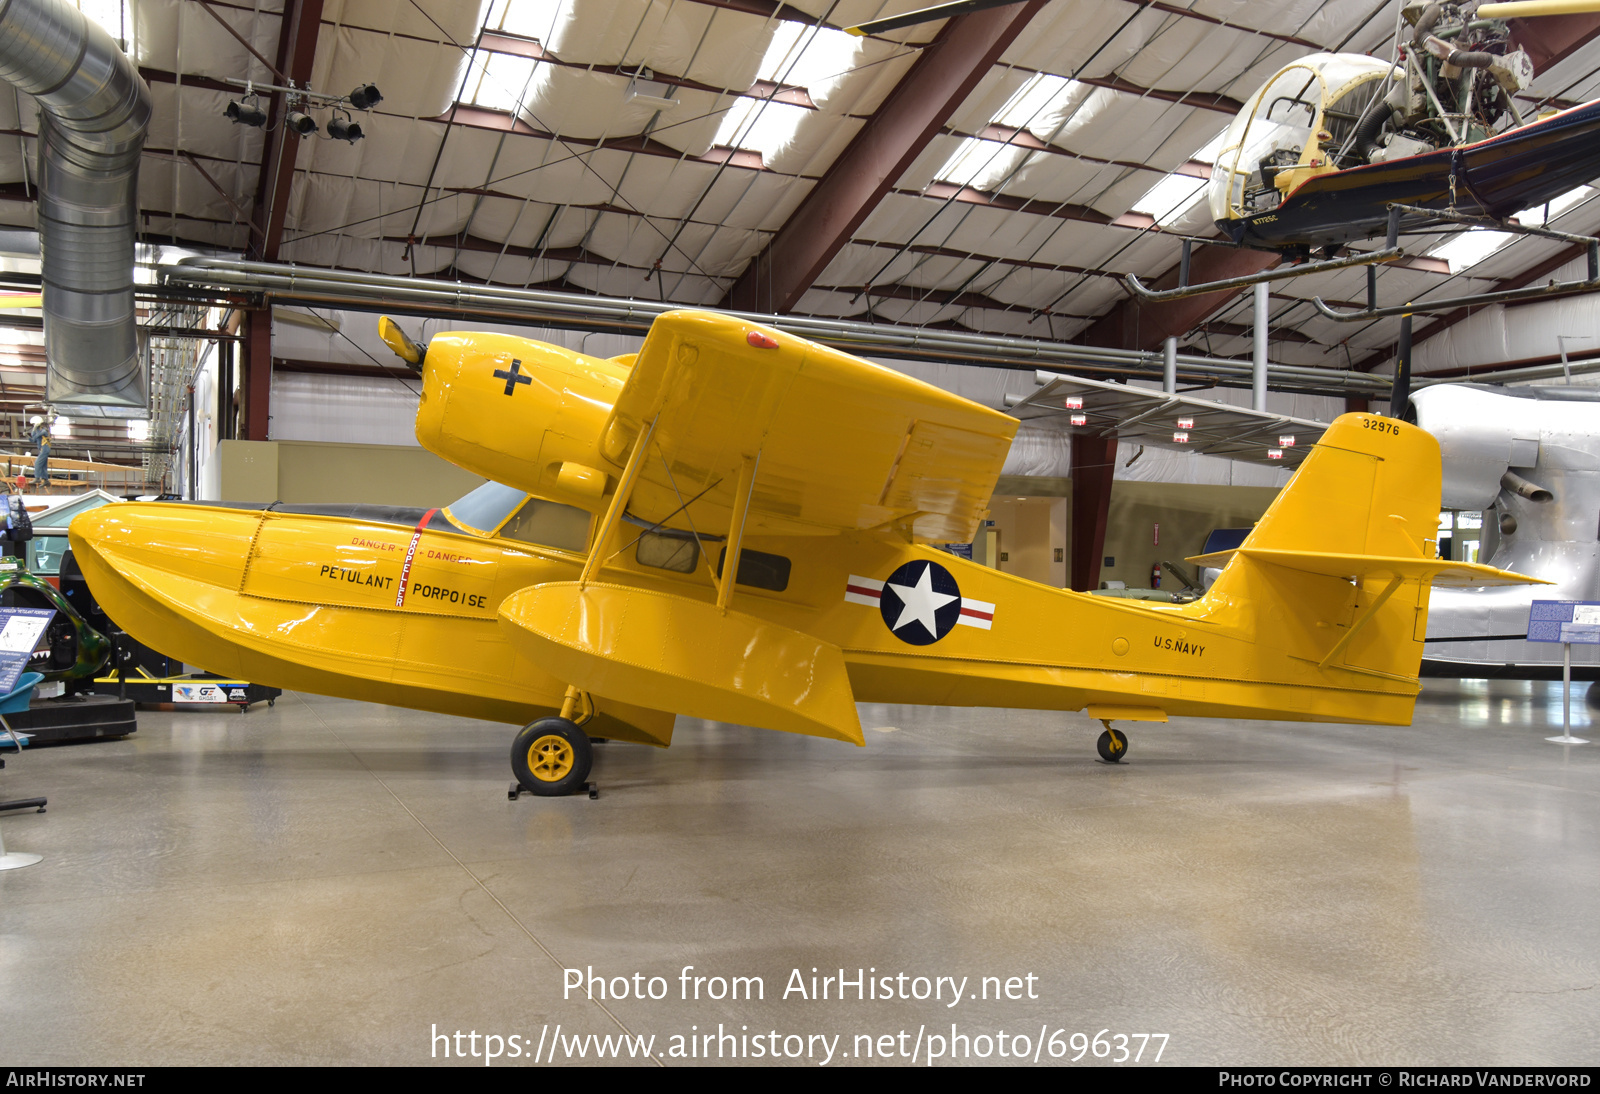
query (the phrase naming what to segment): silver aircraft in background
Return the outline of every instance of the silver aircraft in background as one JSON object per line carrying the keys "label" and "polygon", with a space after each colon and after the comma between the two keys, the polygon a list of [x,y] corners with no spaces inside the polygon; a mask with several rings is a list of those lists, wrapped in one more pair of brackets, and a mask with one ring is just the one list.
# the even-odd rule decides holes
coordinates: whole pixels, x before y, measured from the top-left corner
{"label": "silver aircraft in background", "polygon": [[[1467,590],[1435,589],[1431,598],[1422,673],[1426,676],[1560,679],[1563,647],[1555,643],[1529,643],[1525,639],[1532,600],[1600,600],[1600,389],[1573,387],[1493,387],[1469,383],[1428,387],[1412,394],[1417,424],[1440,440],[1443,469],[1442,506],[1451,510],[1484,510],[1480,562],[1541,577],[1556,584]],[[1572,678],[1600,681],[1600,645],[1572,646]]]}

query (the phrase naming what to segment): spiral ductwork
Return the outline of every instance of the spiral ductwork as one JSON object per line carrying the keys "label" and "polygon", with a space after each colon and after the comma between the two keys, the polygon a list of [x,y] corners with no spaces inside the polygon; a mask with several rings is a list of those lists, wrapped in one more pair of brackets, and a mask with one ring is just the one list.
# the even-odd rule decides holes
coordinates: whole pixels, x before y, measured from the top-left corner
{"label": "spiral ductwork", "polygon": [[0,78],[37,98],[41,108],[38,168],[39,215],[43,270],[43,310],[48,370],[47,399],[55,403],[145,407],[147,399],[135,324],[133,278],[139,160],[151,112],[151,93],[133,63],[104,30],[62,0],[0,0]]}

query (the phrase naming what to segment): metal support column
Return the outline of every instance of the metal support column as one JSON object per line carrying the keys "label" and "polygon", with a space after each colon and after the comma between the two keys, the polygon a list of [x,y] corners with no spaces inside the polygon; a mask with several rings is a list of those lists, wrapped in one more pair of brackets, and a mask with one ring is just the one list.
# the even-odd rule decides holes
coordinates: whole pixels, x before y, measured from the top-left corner
{"label": "metal support column", "polygon": [[1176,390],[1176,371],[1177,337],[1170,336],[1165,339],[1163,349],[1164,368],[1163,377],[1163,390],[1168,394],[1174,394]]}
{"label": "metal support column", "polygon": [[1267,283],[1258,283],[1254,287],[1252,406],[1255,411],[1263,412],[1267,411],[1267,359],[1268,337],[1268,307],[1269,291]]}
{"label": "metal support column", "polygon": [[244,426],[245,440],[264,441],[269,439],[270,401],[272,369],[271,336],[272,319],[270,308],[249,312],[246,319],[247,339],[245,346],[244,375],[245,419]]}
{"label": "metal support column", "polygon": [[1070,585],[1073,590],[1088,591],[1097,588],[1099,583],[1118,443],[1115,436],[1103,437],[1076,432],[1071,438],[1071,464]]}

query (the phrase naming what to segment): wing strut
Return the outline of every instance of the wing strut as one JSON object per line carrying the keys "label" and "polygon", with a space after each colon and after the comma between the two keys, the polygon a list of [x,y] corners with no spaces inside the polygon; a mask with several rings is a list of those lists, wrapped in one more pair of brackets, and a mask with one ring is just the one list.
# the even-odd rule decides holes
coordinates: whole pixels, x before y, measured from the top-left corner
{"label": "wing strut", "polygon": [[659,416],[652,418],[640,434],[625,466],[617,488],[602,521],[578,582],[580,590],[593,580],[608,555],[609,545],[633,492],[658,420]]}
{"label": "wing strut", "polygon": [[749,508],[761,455],[759,451],[753,456],[742,457],[734,504],[735,519],[729,530],[727,545],[724,552],[722,571],[719,581],[717,607],[722,614],[726,615],[736,581]]}

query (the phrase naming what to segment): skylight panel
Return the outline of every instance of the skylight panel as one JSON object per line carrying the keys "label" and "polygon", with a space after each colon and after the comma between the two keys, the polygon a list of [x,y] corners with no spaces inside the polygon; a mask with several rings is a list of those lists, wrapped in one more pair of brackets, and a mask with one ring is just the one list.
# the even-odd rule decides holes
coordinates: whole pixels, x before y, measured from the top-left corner
{"label": "skylight panel", "polygon": [[1547,206],[1539,206],[1531,208],[1518,215],[1518,219],[1524,223],[1544,223],[1547,207],[1549,220],[1553,220],[1585,200],[1596,192],[1591,186],[1581,185],[1551,200]]}
{"label": "skylight panel", "polygon": [[[1516,233],[1479,230],[1472,230],[1457,234],[1429,251],[1432,256],[1449,261],[1452,273],[1460,273],[1483,261],[1497,252],[1517,237]],[[1548,219],[1553,220],[1593,195],[1596,191],[1588,186],[1580,186],[1552,199],[1548,204]],[[1522,211],[1513,218],[1524,224],[1539,225],[1544,224],[1546,206],[1540,205]]]}
{"label": "skylight panel", "polygon": [[[821,104],[854,68],[863,39],[823,27],[785,21],[779,23],[757,70],[756,79],[778,84],[804,87],[814,103]],[[758,151],[768,160],[788,146],[809,111],[801,107],[740,95],[726,113],[714,139],[714,145]]]}
{"label": "skylight panel", "polygon": [[1225,128],[1217,133],[1215,137],[1204,146],[1191,155],[1190,159],[1194,161],[1215,164],[1223,141],[1227,134],[1227,129]]}
{"label": "skylight panel", "polygon": [[1478,230],[1468,230],[1458,234],[1432,249],[1431,255],[1448,261],[1452,272],[1459,273],[1477,264],[1496,252],[1516,237],[1514,233]]}
{"label": "skylight panel", "polygon": [[[1131,206],[1131,210],[1151,216],[1160,226],[1165,227],[1184,219],[1205,194],[1208,184],[1207,180],[1176,172],[1168,175],[1155,185]],[[1190,157],[1191,161],[1214,164],[1227,130],[1224,129]]]}
{"label": "skylight panel", "polygon": [[1149,215],[1160,225],[1165,227],[1183,218],[1205,193],[1207,180],[1175,173],[1166,176],[1131,206],[1132,211]]}
{"label": "skylight panel", "polygon": [[1027,153],[1026,149],[1010,144],[974,138],[962,140],[956,150],[936,174],[936,180],[985,191],[992,190],[1012,173]]}
{"label": "skylight panel", "polygon": [[471,62],[471,71],[466,82],[465,103],[517,114],[526,98],[528,89],[534,77],[535,61],[526,57],[484,50],[475,50]]}
{"label": "skylight panel", "polygon": [[714,145],[760,152],[765,160],[771,158],[790,144],[801,122],[809,111],[801,107],[741,95],[728,110],[713,141]]}
{"label": "skylight panel", "polygon": [[[1076,82],[1063,77],[1039,73],[1029,79],[1011,98],[992,119],[992,123],[1013,128],[1036,128],[1050,114],[1059,110],[1078,88]],[[1052,129],[1054,123],[1045,123]]]}
{"label": "skylight panel", "polygon": [[[992,125],[1038,133],[1042,127],[1047,136],[1054,129],[1061,111],[1070,107],[1081,86],[1066,78],[1039,73],[1034,75],[1017,90],[991,119]],[[1028,154],[1028,150],[1012,144],[975,138],[963,140],[934,176],[936,180],[987,191],[995,189],[1012,175]]]}
{"label": "skylight panel", "polygon": [[779,23],[758,67],[757,79],[806,88],[813,101],[820,103],[854,69],[865,40],[837,30],[794,22],[785,21]]}
{"label": "skylight panel", "polygon": [[558,19],[563,13],[564,0],[493,0],[483,28],[536,39],[543,43],[549,43]]}

